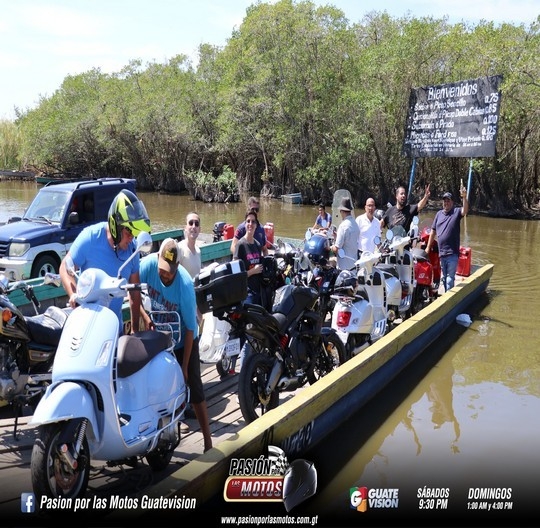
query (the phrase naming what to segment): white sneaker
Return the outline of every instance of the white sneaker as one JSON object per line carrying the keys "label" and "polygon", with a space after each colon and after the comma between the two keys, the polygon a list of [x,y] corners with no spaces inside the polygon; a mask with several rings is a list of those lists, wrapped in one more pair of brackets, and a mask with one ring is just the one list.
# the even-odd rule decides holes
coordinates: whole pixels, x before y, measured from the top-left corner
{"label": "white sneaker", "polygon": [[190,429],[189,425],[184,422],[180,422],[180,429],[181,433],[186,433],[190,431]]}

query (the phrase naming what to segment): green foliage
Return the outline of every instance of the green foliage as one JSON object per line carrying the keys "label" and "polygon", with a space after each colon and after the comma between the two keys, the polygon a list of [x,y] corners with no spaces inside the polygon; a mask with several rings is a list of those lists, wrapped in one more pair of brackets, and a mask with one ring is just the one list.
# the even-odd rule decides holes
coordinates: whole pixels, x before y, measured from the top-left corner
{"label": "green foliage", "polygon": [[239,195],[236,175],[228,166],[224,166],[222,172],[217,175],[200,170],[196,171],[187,171],[184,175],[187,187],[195,198],[208,202],[212,201],[221,202],[230,202],[239,200]]}
{"label": "green foliage", "polygon": [[[531,204],[537,199],[540,132],[539,78],[540,18],[529,27],[482,22],[475,26],[448,23],[446,19],[404,17],[395,19],[384,13],[372,12],[351,23],[338,8],[329,5],[318,7],[309,1],[281,0],[275,3],[254,2],[223,50],[205,43],[200,46],[197,67],[181,54],[164,63],[132,61],[118,73],[107,75],[97,69],[67,78],[51,97],[43,100],[37,108],[19,116],[17,126],[18,140],[2,142],[5,163],[30,163],[44,170],[95,176],[128,176],[137,178],[139,188],[178,192],[188,190],[196,199],[234,200],[239,191],[267,192],[276,195],[301,190],[308,200],[318,201],[323,193],[339,187],[348,187],[357,201],[373,193],[382,204],[393,198],[393,188],[409,179],[412,161],[402,155],[403,134],[411,88],[499,74],[503,75],[503,96],[496,158],[475,161],[471,205],[499,211]],[[444,188],[455,188],[468,171],[469,159],[418,159],[415,181],[419,189],[431,182],[433,194]]]}
{"label": "green foliage", "polygon": [[20,158],[22,142],[22,137],[18,126],[13,122],[5,120],[0,120],[0,168],[8,170],[19,170],[25,166]]}

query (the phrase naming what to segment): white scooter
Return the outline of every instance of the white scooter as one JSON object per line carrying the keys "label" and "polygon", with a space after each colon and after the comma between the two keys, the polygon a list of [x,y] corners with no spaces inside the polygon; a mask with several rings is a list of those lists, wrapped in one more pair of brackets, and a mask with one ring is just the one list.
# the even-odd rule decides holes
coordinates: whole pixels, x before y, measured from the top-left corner
{"label": "white scooter", "polygon": [[355,262],[356,276],[350,271],[342,271],[336,280],[332,297],[336,302],[332,315],[332,327],[345,345],[346,349],[347,359],[359,353],[365,348],[386,334],[388,325],[388,318],[386,300],[386,285],[383,272],[376,267],[382,255],[379,251],[373,252],[364,251],[359,259]]}
{"label": "white scooter", "polygon": [[[36,496],[78,498],[85,495],[93,459],[104,460],[110,465],[135,465],[143,456],[154,471],[166,469],[180,440],[179,422],[183,416],[188,396],[188,390],[180,367],[174,355],[175,336],[179,329],[179,315],[175,312],[154,312],[156,329],[118,337],[118,317],[108,306],[112,298],[125,296],[129,290],[146,290],[145,284],[130,284],[123,278],[112,278],[100,269],[87,269],[78,276],[76,297],[79,306],[73,310],[64,327],[53,365],[52,382],[37,407],[30,424],[39,426],[31,457],[31,480]],[[137,252],[150,251],[152,241],[149,234],[142,232],[137,236]],[[157,317],[173,317],[177,319],[161,326]],[[135,252],[118,272],[133,258]]]}
{"label": "white scooter", "polygon": [[[416,279],[414,273],[414,257],[412,251],[408,249],[413,241],[417,239],[418,235],[418,217],[414,217],[409,233],[405,237],[405,230],[400,226],[396,227],[392,230],[387,231],[386,237],[388,242],[387,246],[388,252],[384,259],[384,263],[378,266],[384,271],[387,280],[388,294],[387,304],[392,311],[396,312],[396,316],[403,320],[412,315],[413,300],[416,287]],[[396,277],[399,278],[399,283],[396,282]]]}

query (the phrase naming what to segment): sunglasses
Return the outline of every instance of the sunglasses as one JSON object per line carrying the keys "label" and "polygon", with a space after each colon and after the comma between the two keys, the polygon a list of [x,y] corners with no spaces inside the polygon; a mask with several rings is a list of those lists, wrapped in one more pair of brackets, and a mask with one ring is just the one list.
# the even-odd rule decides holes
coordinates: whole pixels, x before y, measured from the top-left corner
{"label": "sunglasses", "polygon": [[200,222],[197,220],[189,220],[188,223],[191,226],[199,227],[200,226]]}

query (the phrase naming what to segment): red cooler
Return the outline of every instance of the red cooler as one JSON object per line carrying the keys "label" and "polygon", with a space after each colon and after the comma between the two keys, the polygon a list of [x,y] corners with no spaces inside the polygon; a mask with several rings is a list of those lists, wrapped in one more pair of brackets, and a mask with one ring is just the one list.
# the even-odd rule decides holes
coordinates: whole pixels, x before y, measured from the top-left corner
{"label": "red cooler", "polygon": [[274,240],[274,224],[269,222],[267,222],[264,226],[264,228],[267,240],[267,247],[271,247],[272,244],[273,246]]}
{"label": "red cooler", "polygon": [[225,224],[224,228],[223,229],[223,238],[224,240],[228,240],[233,239],[235,230],[234,225],[230,224]]}
{"label": "red cooler", "polygon": [[459,256],[457,270],[457,274],[463,276],[467,277],[470,275],[471,267],[472,255],[470,247],[465,247],[461,246]]}

